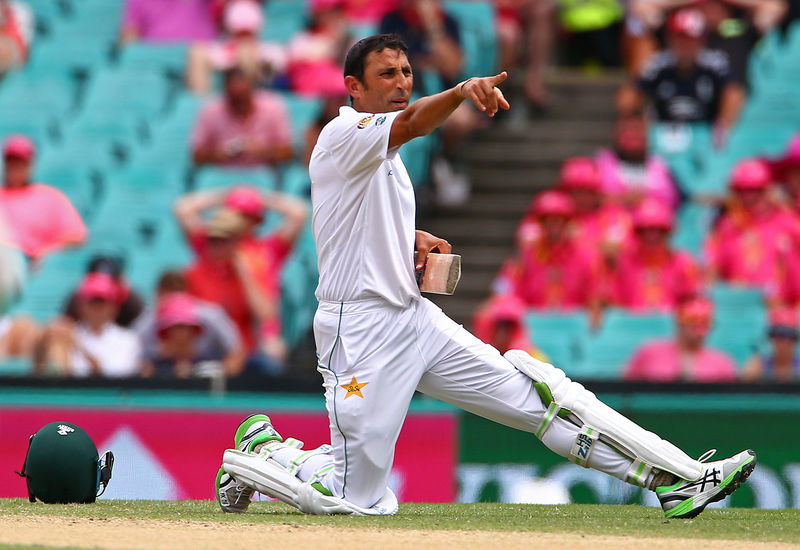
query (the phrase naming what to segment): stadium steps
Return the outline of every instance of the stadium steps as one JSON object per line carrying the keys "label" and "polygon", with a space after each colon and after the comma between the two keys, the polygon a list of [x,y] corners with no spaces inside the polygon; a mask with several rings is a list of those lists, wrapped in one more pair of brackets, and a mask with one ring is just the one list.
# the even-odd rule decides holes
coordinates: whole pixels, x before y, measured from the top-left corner
{"label": "stadium steps", "polygon": [[[612,135],[614,95],[623,77],[615,73],[598,77],[589,77],[575,71],[559,70],[547,78],[553,107],[544,114],[524,117],[524,105],[507,113],[488,129],[478,134],[463,147],[460,157],[472,180],[472,195],[468,204],[454,209],[432,208],[420,213],[419,227],[449,240],[462,257],[462,279],[454,297],[432,297],[455,321],[469,326],[475,309],[488,296],[491,282],[505,259],[514,253],[514,233],[525,211],[536,193],[552,185],[556,181],[560,164],[568,156],[593,154],[598,148],[608,146]],[[506,89],[512,108],[523,104],[518,83],[512,79]]]}

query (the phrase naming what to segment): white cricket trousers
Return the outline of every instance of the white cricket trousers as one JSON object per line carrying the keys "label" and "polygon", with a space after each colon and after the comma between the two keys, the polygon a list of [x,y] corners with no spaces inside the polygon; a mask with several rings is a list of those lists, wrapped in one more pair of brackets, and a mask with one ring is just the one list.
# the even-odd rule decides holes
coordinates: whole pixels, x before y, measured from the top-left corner
{"label": "white cricket trousers", "polygon": [[[418,391],[499,423],[528,432],[536,432],[544,418],[545,409],[530,378],[515,369],[495,348],[482,342],[448,317],[428,299],[422,298],[403,308],[398,308],[379,298],[354,302],[320,302],[314,321],[314,331],[330,423],[333,466],[320,481],[335,495],[363,507],[371,507],[383,496],[391,470],[396,443],[414,392]],[[632,461],[598,441],[590,456],[589,466],[624,480]],[[545,433],[543,443],[561,456],[568,457],[580,428],[557,417]],[[503,445],[487,439],[486,445]]]}

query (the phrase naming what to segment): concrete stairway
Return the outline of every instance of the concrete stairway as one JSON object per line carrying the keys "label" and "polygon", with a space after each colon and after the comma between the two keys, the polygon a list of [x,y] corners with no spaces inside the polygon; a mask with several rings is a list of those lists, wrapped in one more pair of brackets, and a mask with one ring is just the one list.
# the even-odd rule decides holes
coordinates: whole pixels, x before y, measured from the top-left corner
{"label": "concrete stairway", "polygon": [[514,251],[513,236],[521,218],[536,193],[556,183],[560,163],[569,156],[590,155],[599,148],[610,144],[613,121],[614,94],[622,79],[620,75],[590,77],[562,71],[549,77],[551,107],[545,115],[526,116],[523,102],[518,98],[515,102],[512,83],[512,110],[464,146],[461,156],[472,182],[472,195],[468,204],[457,209],[443,209],[434,207],[421,211],[417,226],[452,242],[455,252],[462,255],[462,279],[454,297],[429,296],[457,322],[470,326],[472,315],[480,302],[488,296],[491,282],[502,263]]}

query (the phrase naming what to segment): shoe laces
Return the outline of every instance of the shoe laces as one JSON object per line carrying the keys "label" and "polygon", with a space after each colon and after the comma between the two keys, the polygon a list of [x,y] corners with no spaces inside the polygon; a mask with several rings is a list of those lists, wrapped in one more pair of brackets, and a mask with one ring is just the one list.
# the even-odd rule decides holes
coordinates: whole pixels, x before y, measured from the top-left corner
{"label": "shoe laces", "polygon": [[698,461],[702,463],[706,462],[716,454],[717,450],[716,448],[712,448],[707,451],[701,455],[698,459]]}

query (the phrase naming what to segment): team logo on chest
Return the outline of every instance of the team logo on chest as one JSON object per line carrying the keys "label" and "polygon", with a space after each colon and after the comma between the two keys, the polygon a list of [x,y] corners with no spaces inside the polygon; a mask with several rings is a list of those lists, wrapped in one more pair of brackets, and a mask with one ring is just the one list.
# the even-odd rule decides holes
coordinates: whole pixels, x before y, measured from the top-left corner
{"label": "team logo on chest", "polygon": [[358,129],[363,129],[367,127],[372,121],[375,116],[374,114],[373,114],[366,117],[362,118],[359,122],[357,126]]}
{"label": "team logo on chest", "polygon": [[351,382],[347,384],[343,384],[340,386],[346,390],[345,400],[351,396],[355,395],[363,399],[364,397],[361,390],[370,383],[368,382],[358,382],[355,376],[353,376]]}

